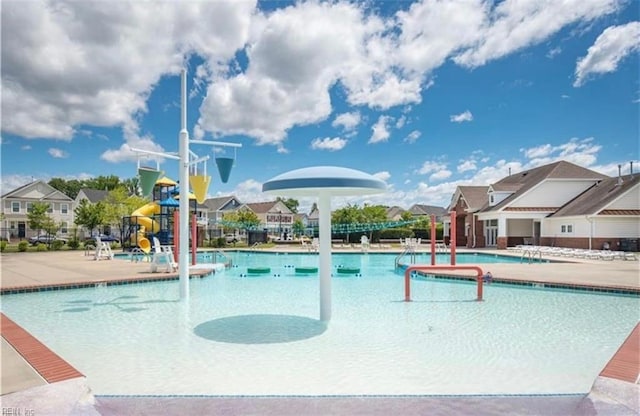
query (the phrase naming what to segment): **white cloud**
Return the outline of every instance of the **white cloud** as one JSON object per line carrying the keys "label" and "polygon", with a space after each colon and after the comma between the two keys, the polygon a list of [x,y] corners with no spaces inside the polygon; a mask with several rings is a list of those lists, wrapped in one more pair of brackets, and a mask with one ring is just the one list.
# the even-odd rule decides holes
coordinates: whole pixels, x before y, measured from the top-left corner
{"label": "white cloud", "polygon": [[387,181],[391,178],[391,174],[387,171],[383,171],[372,174],[371,175],[381,180],[386,182]]}
{"label": "white cloud", "polygon": [[429,180],[432,181],[441,181],[448,178],[452,175],[451,171],[447,169],[443,169],[430,175]]}
{"label": "white cloud", "polygon": [[544,144],[532,148],[526,149],[521,149],[521,152],[523,152],[525,157],[530,158],[528,159],[542,157],[548,156],[552,152],[553,148],[550,144]]}
{"label": "white cloud", "polygon": [[351,131],[355,129],[359,125],[361,121],[361,114],[357,110],[353,112],[349,112],[340,114],[336,117],[332,123],[332,127],[340,127],[346,131]]}
{"label": "white cloud", "polygon": [[[528,1],[512,0],[506,0],[498,3],[491,11],[487,9],[480,30],[474,32],[477,36],[472,47],[464,50],[454,57],[454,61],[461,65],[469,67],[478,67],[491,60],[497,59],[528,46],[536,44],[546,39],[566,26],[578,22],[588,22],[598,17],[615,12],[622,7],[623,2],[616,0],[567,0],[563,1],[549,0]],[[490,3],[486,2],[483,6],[488,8]]]}
{"label": "white cloud", "polygon": [[32,146],[30,145],[24,145],[19,148],[22,150],[31,150],[32,148]]}
{"label": "white cloud", "polygon": [[198,123],[206,130],[216,135],[227,134],[243,134],[256,138],[259,144],[277,144],[284,140],[289,129],[296,125],[306,125],[325,120],[332,112],[329,90],[346,72],[352,71],[365,58],[361,57],[363,41],[384,27],[381,20],[374,16],[366,17],[359,5],[342,2],[333,3],[302,2],[254,18],[249,44],[246,49],[249,65],[245,72],[227,77],[222,76],[212,79],[200,110],[201,117]]}
{"label": "white cloud", "polygon": [[416,171],[416,173],[424,175],[434,172],[440,171],[442,170],[446,170],[447,166],[445,163],[434,161],[425,161],[421,167]]}
{"label": "white cloud", "polygon": [[331,138],[327,137],[322,139],[318,138],[314,139],[311,144],[311,148],[314,149],[333,151],[337,151],[342,149],[347,145],[347,140],[343,139],[339,137]]}
{"label": "white cloud", "polygon": [[604,30],[598,37],[593,45],[589,48],[586,56],[578,60],[576,66],[574,87],[578,87],[582,85],[594,74],[602,74],[615,71],[620,61],[633,52],[640,50],[640,22],[635,21],[619,26],[611,26]]}
{"label": "white cloud", "polygon": [[597,154],[602,148],[602,146],[595,144],[593,138],[587,138],[583,139],[575,138],[571,138],[568,142],[557,145],[545,144],[527,149],[519,149],[528,160],[525,166],[527,168],[535,167],[555,162],[561,160],[565,160],[578,165],[586,167],[592,166],[597,161]]}
{"label": "white cloud", "polygon": [[451,115],[450,117],[450,121],[453,122],[460,123],[465,122],[469,122],[473,120],[473,116],[472,113],[468,110],[467,110],[462,113],[455,115]]}
{"label": "white cloud", "polygon": [[[233,191],[232,194],[237,197],[240,201],[244,203],[257,202],[262,202],[268,200],[272,200],[276,198],[274,198],[262,193],[262,183],[259,182],[253,179],[248,179],[238,184]],[[222,196],[221,194],[216,196]]]}
{"label": "white cloud", "polygon": [[475,160],[469,159],[462,161],[461,162],[457,167],[457,172],[462,173],[468,171],[473,171],[477,169],[477,165]]}
{"label": "white cloud", "polygon": [[372,144],[374,143],[385,142],[389,139],[390,135],[388,124],[393,121],[393,117],[381,115],[378,120],[372,127],[373,132],[368,142],[368,143]]}
{"label": "white cloud", "polygon": [[54,158],[66,158],[69,156],[68,153],[60,149],[56,148],[49,148],[48,150],[48,154]]}
{"label": "white cloud", "polygon": [[552,59],[558,55],[562,52],[562,48],[560,47],[557,47],[550,49],[547,54],[546,53],[547,58]]}
{"label": "white cloud", "polygon": [[[128,126],[128,133],[137,132],[138,116],[147,112],[147,98],[162,76],[179,72],[186,54],[196,52],[213,65],[217,62],[233,57],[236,50],[246,42],[251,14],[255,8],[256,1],[228,2],[160,2],[153,5],[153,13],[149,13],[149,4],[137,2],[91,2],[11,1],[2,4],[3,26],[2,72],[3,106],[3,131],[29,138],[72,139],[79,125],[108,126]],[[124,140],[136,139],[125,132]]]}
{"label": "white cloud", "polygon": [[416,142],[421,135],[421,132],[417,130],[413,130],[415,131],[410,132],[404,140],[406,142],[411,144]]}
{"label": "white cloud", "polygon": [[398,129],[402,128],[405,124],[407,120],[407,116],[403,115],[397,119],[395,127]]}

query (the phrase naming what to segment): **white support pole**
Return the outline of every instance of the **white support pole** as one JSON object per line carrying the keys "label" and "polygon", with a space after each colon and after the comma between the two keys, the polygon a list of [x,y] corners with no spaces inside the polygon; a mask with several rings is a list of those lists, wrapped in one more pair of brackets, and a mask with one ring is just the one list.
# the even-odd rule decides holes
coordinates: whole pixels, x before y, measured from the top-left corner
{"label": "white support pole", "polygon": [[331,202],[329,193],[321,192],[319,196],[318,204],[319,216],[319,282],[320,304],[320,320],[327,323],[331,318],[331,273],[332,269],[331,256]]}
{"label": "white support pole", "polygon": [[179,206],[179,256],[178,260],[179,274],[180,299],[185,300],[189,300],[189,196],[189,135],[186,126],[187,122],[186,79],[186,70],[182,68],[181,75],[181,129],[179,135],[179,155],[180,159],[179,164],[180,197]]}

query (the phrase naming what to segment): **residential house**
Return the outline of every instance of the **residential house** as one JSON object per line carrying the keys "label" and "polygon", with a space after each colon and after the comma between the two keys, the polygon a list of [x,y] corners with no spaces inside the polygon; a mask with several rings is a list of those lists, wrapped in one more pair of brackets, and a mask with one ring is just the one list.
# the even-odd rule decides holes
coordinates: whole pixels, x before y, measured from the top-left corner
{"label": "residential house", "polygon": [[390,221],[401,221],[402,219],[402,214],[407,211],[402,208],[397,206],[393,206],[386,209],[386,213],[387,217]]}
{"label": "residential house", "polygon": [[2,204],[3,224],[2,237],[9,239],[25,239],[36,235],[39,230],[30,230],[27,213],[31,211],[33,204],[37,202],[49,203],[49,214],[61,227],[57,234],[63,237],[68,237],[69,229],[74,220],[73,205],[73,199],[41,180],[36,180],[11,191],[1,196]]}
{"label": "residential house", "polygon": [[[469,247],[496,247],[500,249],[520,244],[563,245],[580,248],[608,241],[615,245],[621,239],[638,237],[640,201],[638,197],[637,179],[630,175],[625,178],[615,179],[566,161],[560,161],[510,175],[487,187],[484,202],[481,207],[477,194],[459,187],[453,197],[450,209],[455,213],[456,227],[456,245],[465,245]],[[451,217],[445,219],[445,236],[450,234]],[[621,180],[620,189],[611,186]]]}
{"label": "residential house", "polygon": [[206,218],[208,238],[222,237],[223,233],[223,228],[219,223],[223,218],[225,213],[233,212],[243,205],[235,196],[224,196],[222,197],[210,198],[205,200],[203,204],[206,209],[202,209],[207,213],[203,215],[202,221],[204,222]]}
{"label": "residential house", "polygon": [[271,201],[267,202],[247,203],[238,208],[240,209],[249,209],[255,213],[259,219],[262,225],[262,228],[267,230],[268,233],[273,236],[278,236],[278,238],[284,238],[285,236],[292,236],[292,227],[294,219],[294,213],[281,201]]}
{"label": "residential house", "polygon": [[606,249],[632,251],[640,251],[638,247],[638,240],[640,236],[640,175],[631,175],[604,179],[588,189],[545,219],[541,225],[541,245],[595,249]]}
{"label": "residential house", "polygon": [[[74,208],[79,206],[82,200],[87,200],[89,203],[94,204],[103,201],[108,197],[109,191],[105,190],[94,189],[88,188],[81,188],[76,197],[74,203]],[[91,231],[83,228],[82,233],[84,234],[84,238],[88,238],[91,237]],[[107,225],[103,231],[108,234],[111,234],[111,227]]]}
{"label": "residential house", "polygon": [[[478,220],[475,214],[487,204],[487,197],[489,186],[458,186],[452,198],[452,203],[449,209],[461,213],[465,213],[464,217],[456,227],[456,239],[457,245],[471,247],[478,247],[476,240],[478,235],[483,235],[483,222]],[[445,224],[445,235],[449,236],[450,217],[442,217]],[[484,247],[484,243],[480,246]]]}
{"label": "residential house", "polygon": [[420,204],[415,204],[408,209],[414,218],[418,218],[424,216],[430,217],[432,215],[436,215],[436,222],[442,222],[443,217],[447,214],[447,210],[442,207]]}
{"label": "residential house", "polygon": [[85,199],[89,202],[93,204],[102,201],[104,201],[107,197],[110,191],[94,189],[86,188],[81,188],[76,197],[74,202],[74,206],[78,206],[83,199]]}
{"label": "residential house", "polygon": [[311,236],[317,236],[318,231],[319,227],[319,212],[318,208],[314,204],[312,211],[308,214],[307,219],[307,224],[305,228],[305,234]]}

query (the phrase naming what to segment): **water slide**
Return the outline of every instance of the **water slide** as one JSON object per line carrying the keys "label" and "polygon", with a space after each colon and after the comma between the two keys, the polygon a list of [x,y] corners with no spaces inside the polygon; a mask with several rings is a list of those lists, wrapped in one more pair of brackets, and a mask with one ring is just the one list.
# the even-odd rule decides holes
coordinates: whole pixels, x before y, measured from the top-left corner
{"label": "water slide", "polygon": [[158,222],[149,217],[150,215],[159,214],[161,210],[159,204],[155,202],[151,202],[135,210],[131,215],[133,217],[137,217],[136,220],[137,224],[141,226],[137,234],[137,244],[141,250],[147,253],[151,250],[151,243],[145,236],[146,232],[156,233],[160,230],[160,226]]}

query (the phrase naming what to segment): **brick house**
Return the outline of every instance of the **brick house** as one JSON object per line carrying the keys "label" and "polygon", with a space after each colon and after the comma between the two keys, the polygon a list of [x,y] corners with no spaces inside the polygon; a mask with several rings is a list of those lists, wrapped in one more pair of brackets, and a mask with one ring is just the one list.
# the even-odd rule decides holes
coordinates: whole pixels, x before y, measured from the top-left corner
{"label": "brick house", "polygon": [[[501,249],[519,244],[532,244],[566,246],[585,248],[608,241],[615,247],[621,239],[637,239],[640,234],[640,190],[637,176],[630,175],[619,178],[613,178],[565,161],[560,161],[507,176],[499,181],[486,187],[457,187],[448,211],[456,213],[456,246],[479,247],[495,247]],[[445,217],[445,236],[449,236],[451,220]]]}

